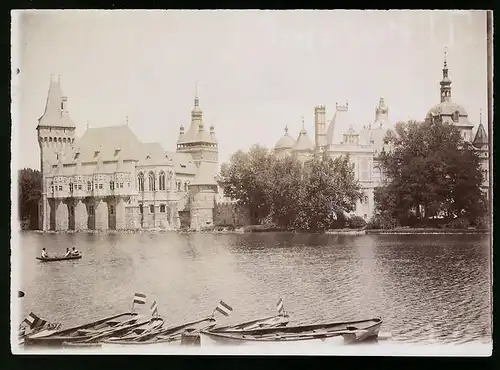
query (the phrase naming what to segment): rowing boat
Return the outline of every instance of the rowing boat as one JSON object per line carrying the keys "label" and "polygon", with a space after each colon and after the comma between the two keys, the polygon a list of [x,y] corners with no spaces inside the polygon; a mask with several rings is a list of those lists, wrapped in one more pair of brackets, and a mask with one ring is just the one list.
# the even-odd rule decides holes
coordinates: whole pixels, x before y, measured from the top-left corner
{"label": "rowing boat", "polygon": [[243,331],[259,329],[268,328],[275,328],[282,327],[286,326],[289,322],[289,315],[277,315],[268,317],[261,319],[254,320],[242,323],[235,325],[224,326],[220,327],[215,327],[210,330],[212,332],[239,331]]}
{"label": "rowing boat", "polygon": [[309,325],[290,327],[269,328],[249,330],[237,330],[213,331],[203,330],[200,334],[202,346],[209,345],[244,345],[254,344],[258,345],[267,344],[278,344],[285,343],[289,344],[307,342],[307,344],[320,343],[326,343],[347,344],[364,341],[371,338],[377,338],[382,321],[378,318],[366,320],[349,322]]}
{"label": "rowing boat", "polygon": [[60,261],[67,260],[72,260],[81,259],[82,257],[82,255],[80,254],[75,256],[59,257],[36,257],[36,259],[41,261],[44,262]]}
{"label": "rowing boat", "polygon": [[131,333],[130,335],[118,337],[109,337],[101,342],[102,348],[109,349],[120,347],[141,346],[148,345],[148,349],[150,346],[181,345],[182,336],[187,333],[192,334],[198,333],[202,330],[209,330],[216,324],[216,320],[211,317],[210,317],[176,326],[165,328],[161,328],[157,330],[143,333],[135,336]]}
{"label": "rowing boat", "polygon": [[64,347],[71,346],[75,347],[90,346],[98,346],[100,347],[103,342],[110,338],[126,338],[130,339],[147,334],[148,333],[154,332],[161,328],[164,323],[164,319],[159,317],[155,317],[147,320],[143,321],[124,327],[118,328],[100,333],[96,335],[83,340],[75,341],[68,341],[63,343]]}
{"label": "rowing boat", "polygon": [[112,330],[123,327],[129,327],[139,319],[137,313],[122,313],[86,324],[70,328],[55,332],[41,332],[25,337],[25,345],[52,346],[62,346],[63,342],[82,341],[100,334]]}

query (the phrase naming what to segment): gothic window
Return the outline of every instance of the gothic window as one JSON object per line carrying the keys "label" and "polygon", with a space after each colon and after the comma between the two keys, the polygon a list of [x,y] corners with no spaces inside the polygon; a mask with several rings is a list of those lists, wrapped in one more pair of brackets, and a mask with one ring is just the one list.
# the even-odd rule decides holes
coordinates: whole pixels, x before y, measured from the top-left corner
{"label": "gothic window", "polygon": [[176,183],[177,191],[181,191],[181,181],[177,181]]}
{"label": "gothic window", "polygon": [[113,180],[111,180],[110,183],[110,190],[114,190],[115,189],[115,185]]}
{"label": "gothic window", "polygon": [[89,205],[88,208],[89,215],[94,215],[94,207],[93,205]]}
{"label": "gothic window", "polygon": [[64,143],[66,143],[66,138],[63,138],[62,141]]}
{"label": "gothic window", "polygon": [[122,188],[123,188],[123,183],[119,183],[119,187]]}
{"label": "gothic window", "polygon": [[149,191],[155,191],[155,177],[153,172],[150,172],[148,176],[148,179]]}
{"label": "gothic window", "polygon": [[452,116],[452,118],[453,122],[458,122],[459,120],[459,111],[455,111]]}
{"label": "gothic window", "polygon": [[109,205],[109,213],[110,215],[114,215],[114,205]]}
{"label": "gothic window", "polygon": [[73,183],[69,183],[69,191],[72,192],[73,192],[74,188],[74,187]]}
{"label": "gothic window", "polygon": [[138,190],[140,191],[144,191],[144,175],[141,171],[141,173],[139,173],[138,178]]}
{"label": "gothic window", "polygon": [[139,208],[140,214],[143,214],[143,205],[141,204],[139,204]]}
{"label": "gothic window", "polygon": [[49,142],[52,142],[52,137],[49,137]]}
{"label": "gothic window", "polygon": [[62,138],[60,138],[58,140],[60,144],[62,142]]}
{"label": "gothic window", "polygon": [[187,191],[188,189],[188,182],[185,182],[184,185],[184,191]]}
{"label": "gothic window", "polygon": [[159,177],[159,190],[165,190],[165,173],[162,171],[161,170]]}
{"label": "gothic window", "polygon": [[164,204],[161,204],[160,207],[160,213],[165,213],[165,208],[166,208]]}
{"label": "gothic window", "polygon": [[154,211],[154,205],[150,205],[149,207],[151,215],[152,214],[156,213]]}
{"label": "gothic window", "polygon": [[367,204],[368,204],[368,196],[365,195],[364,198],[364,203]]}
{"label": "gothic window", "polygon": [[89,181],[87,183],[87,191],[91,191],[92,189],[92,183],[93,182]]}

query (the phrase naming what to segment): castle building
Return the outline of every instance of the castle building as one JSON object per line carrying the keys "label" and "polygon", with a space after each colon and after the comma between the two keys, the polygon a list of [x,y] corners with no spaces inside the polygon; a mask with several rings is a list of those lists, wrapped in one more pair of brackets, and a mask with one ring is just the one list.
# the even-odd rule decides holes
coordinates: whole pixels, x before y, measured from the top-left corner
{"label": "castle building", "polygon": [[43,184],[40,208],[40,229],[45,231],[90,230],[131,230],[145,228],[176,229],[182,227],[198,229],[213,225],[213,211],[218,188],[215,179],[218,166],[218,147],[213,125],[208,133],[204,127],[202,112],[197,94],[191,114],[191,123],[186,134],[182,125],[175,152],[167,151],[158,143],[142,143],[127,124],[123,125],[94,128],[87,128],[81,138],[75,136],[76,125],[69,116],[66,96],[62,92],[60,81],[51,78],[45,110],[37,126]]}
{"label": "castle building", "polygon": [[[383,97],[375,108],[375,118],[373,122],[362,127],[354,122],[350,116],[348,102],[344,105],[336,104],[335,114],[327,126],[326,119],[326,106],[315,106],[314,143],[310,140],[304,127],[304,122],[297,139],[292,138],[285,126],[285,133],[275,145],[274,152],[276,156],[281,157],[288,155],[295,155],[304,163],[312,159],[315,154],[326,151],[331,158],[348,155],[361,188],[363,195],[361,200],[356,203],[355,211],[350,215],[356,215],[368,220],[374,214],[374,189],[381,184],[384,176],[377,158],[381,151],[387,149],[384,140],[387,131],[393,128],[389,120],[389,109]],[[441,102],[428,111],[426,118],[439,117],[444,121],[457,126],[460,130],[465,141],[472,145],[479,154],[484,175],[484,182],[482,187],[485,193],[488,189],[488,156],[489,156],[487,135],[481,120],[475,134],[473,134],[474,125],[469,121],[467,113],[461,105],[451,102],[451,81],[449,77],[447,64],[445,55],[443,78],[440,84]]]}
{"label": "castle building", "polygon": [[480,112],[480,122],[474,134],[474,125],[470,122],[467,111],[460,105],[452,101],[452,96],[451,81],[445,53],[444,66],[442,70],[442,79],[440,82],[440,102],[429,110],[426,116],[427,119],[439,118],[444,122],[451,124],[458,127],[465,142],[469,143],[478,154],[481,161],[481,166],[483,174],[483,180],[482,189],[487,197],[489,185],[489,144],[487,135],[484,127],[482,123],[482,112]]}

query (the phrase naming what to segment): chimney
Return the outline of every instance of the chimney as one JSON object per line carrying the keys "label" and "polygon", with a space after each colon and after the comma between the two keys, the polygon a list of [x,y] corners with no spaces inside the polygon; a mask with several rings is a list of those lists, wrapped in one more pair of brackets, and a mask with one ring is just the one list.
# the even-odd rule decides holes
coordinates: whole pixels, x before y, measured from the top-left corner
{"label": "chimney", "polygon": [[326,145],[325,139],[326,131],[326,124],[325,120],[326,112],[325,106],[321,105],[315,107],[315,145],[317,149]]}

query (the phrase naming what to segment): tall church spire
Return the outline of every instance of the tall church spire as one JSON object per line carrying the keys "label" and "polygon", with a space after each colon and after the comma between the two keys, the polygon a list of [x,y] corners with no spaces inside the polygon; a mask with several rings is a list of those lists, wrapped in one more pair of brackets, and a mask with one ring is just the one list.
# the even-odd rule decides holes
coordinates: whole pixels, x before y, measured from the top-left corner
{"label": "tall church spire", "polygon": [[447,57],[447,51],[445,48],[444,57],[444,66],[442,71],[443,75],[443,77],[440,83],[441,102],[450,101],[451,99],[451,81],[449,78],[448,74]]}

